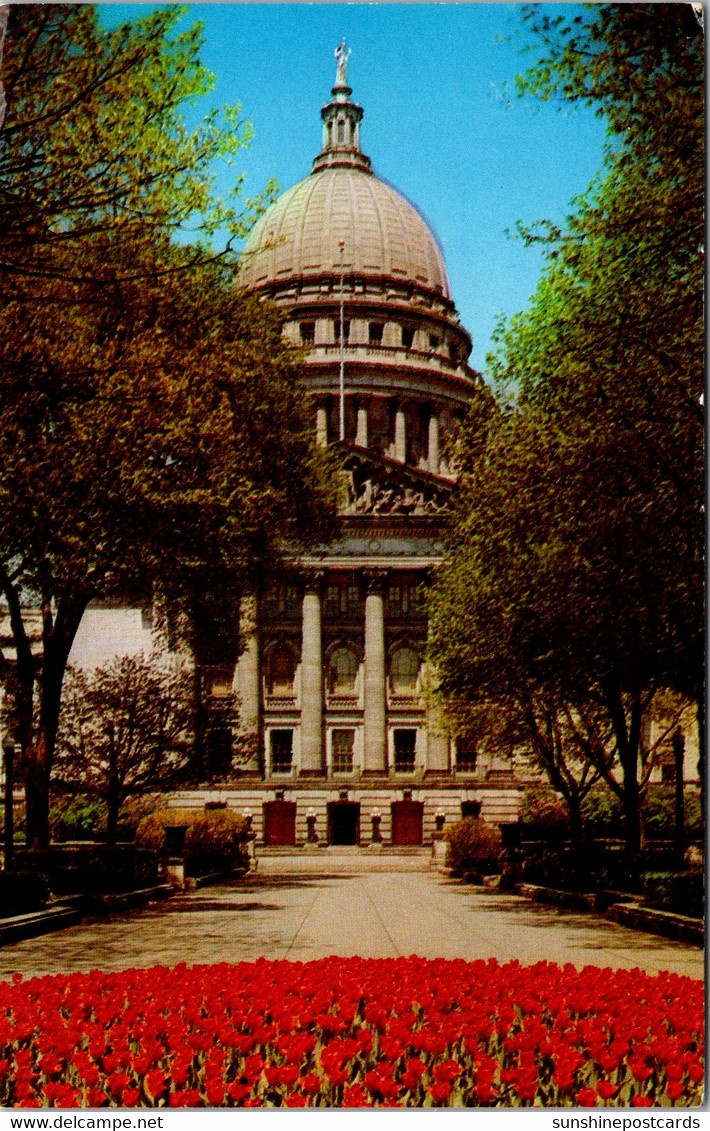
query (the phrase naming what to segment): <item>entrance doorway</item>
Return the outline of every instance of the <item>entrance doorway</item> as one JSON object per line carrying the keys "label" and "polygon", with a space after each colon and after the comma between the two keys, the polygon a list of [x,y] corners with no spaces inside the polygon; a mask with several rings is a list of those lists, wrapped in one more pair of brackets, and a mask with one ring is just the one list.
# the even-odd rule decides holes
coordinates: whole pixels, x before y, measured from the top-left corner
{"label": "entrance doorway", "polygon": [[353,802],[333,802],[328,804],[328,841],[329,845],[353,846],[359,844],[360,832],[360,804]]}
{"label": "entrance doorway", "polygon": [[264,803],[264,844],[268,846],[291,846],[296,844],[296,803],[282,800],[276,800]]}
{"label": "entrance doorway", "polygon": [[420,846],[422,842],[423,820],[423,803],[409,799],[392,803],[392,844],[399,846]]}

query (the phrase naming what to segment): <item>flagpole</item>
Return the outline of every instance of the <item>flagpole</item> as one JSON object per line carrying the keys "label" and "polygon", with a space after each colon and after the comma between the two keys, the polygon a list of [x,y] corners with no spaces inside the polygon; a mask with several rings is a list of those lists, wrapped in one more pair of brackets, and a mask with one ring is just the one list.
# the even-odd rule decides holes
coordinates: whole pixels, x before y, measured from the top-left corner
{"label": "flagpole", "polygon": [[339,437],[342,442],[345,438],[345,404],[344,381],[344,243],[342,238],[339,242],[340,252],[340,319],[339,324],[340,368],[339,379],[340,401],[340,422]]}

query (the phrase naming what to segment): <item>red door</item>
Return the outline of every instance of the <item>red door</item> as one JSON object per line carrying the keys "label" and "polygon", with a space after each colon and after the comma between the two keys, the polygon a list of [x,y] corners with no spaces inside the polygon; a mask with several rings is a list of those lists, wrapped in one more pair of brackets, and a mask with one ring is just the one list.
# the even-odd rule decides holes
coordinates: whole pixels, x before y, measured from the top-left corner
{"label": "red door", "polygon": [[268,846],[296,845],[296,803],[279,800],[264,803],[264,844]]}
{"label": "red door", "polygon": [[423,803],[411,800],[404,800],[397,802],[393,802],[391,807],[392,813],[392,844],[402,846],[418,846],[422,844],[423,809]]}

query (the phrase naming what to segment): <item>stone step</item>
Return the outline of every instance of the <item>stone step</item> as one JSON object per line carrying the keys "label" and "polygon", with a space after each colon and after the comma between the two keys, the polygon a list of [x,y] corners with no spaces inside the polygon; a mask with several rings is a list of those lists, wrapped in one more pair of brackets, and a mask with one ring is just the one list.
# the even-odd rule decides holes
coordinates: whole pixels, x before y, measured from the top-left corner
{"label": "stone step", "polygon": [[375,854],[388,857],[409,856],[419,856],[429,858],[432,852],[431,846],[343,846],[333,845],[311,848],[307,846],[265,846],[257,845],[255,850],[258,857],[279,856],[293,856],[298,857],[311,856],[320,857],[324,854],[330,857],[342,856],[347,857],[363,857],[370,858]]}
{"label": "stone step", "polygon": [[431,847],[376,848],[341,846],[331,846],[324,849],[268,847],[257,847],[254,872],[258,875],[325,874],[345,874],[414,872],[427,871],[431,865]]}

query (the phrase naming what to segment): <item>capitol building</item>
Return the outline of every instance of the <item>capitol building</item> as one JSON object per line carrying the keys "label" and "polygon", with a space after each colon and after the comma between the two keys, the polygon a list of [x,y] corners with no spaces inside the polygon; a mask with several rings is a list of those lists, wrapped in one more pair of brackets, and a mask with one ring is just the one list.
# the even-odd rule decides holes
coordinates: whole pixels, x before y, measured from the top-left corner
{"label": "capitol building", "polygon": [[260,844],[419,845],[430,842],[436,829],[480,808],[483,816],[496,823],[516,818],[521,789],[508,764],[483,760],[469,737],[449,733],[434,694],[437,678],[427,663],[427,586],[443,555],[443,525],[453,486],[451,436],[480,377],[468,364],[472,343],[452,301],[442,249],[422,214],[398,191],[375,175],[361,144],[362,108],[354,102],[347,79],[347,52],[341,44],[330,101],[322,109],[322,145],[309,175],[283,194],[257,222],[241,255],[237,284],[285,311],[285,336],[305,351],[303,375],[318,443],[335,446],[343,466],[338,540],[296,559],[280,584],[242,598],[239,617],[245,646],[235,669],[217,664],[206,675],[206,689],[214,702],[236,690],[239,706],[238,756],[224,764],[216,780],[172,797],[179,806],[227,805],[250,815]]}

